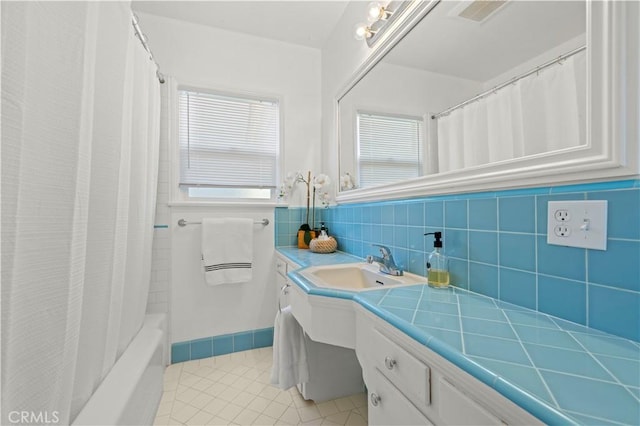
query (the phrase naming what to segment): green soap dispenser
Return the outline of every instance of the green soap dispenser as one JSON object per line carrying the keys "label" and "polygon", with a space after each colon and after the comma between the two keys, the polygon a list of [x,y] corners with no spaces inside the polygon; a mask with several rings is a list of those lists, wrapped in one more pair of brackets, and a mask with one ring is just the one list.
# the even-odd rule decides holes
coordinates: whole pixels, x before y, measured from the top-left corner
{"label": "green soap dispenser", "polygon": [[427,267],[428,286],[439,288],[444,288],[448,287],[450,283],[449,264],[448,258],[441,252],[442,246],[442,232],[435,232],[433,233],[427,233],[423,235],[434,235],[434,249],[430,254],[426,265]]}

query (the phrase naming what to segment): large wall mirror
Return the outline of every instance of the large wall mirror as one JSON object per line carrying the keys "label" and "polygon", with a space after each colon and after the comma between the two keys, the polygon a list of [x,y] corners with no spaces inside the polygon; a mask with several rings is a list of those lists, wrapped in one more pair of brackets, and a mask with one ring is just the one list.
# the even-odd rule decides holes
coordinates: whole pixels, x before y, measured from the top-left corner
{"label": "large wall mirror", "polygon": [[[431,186],[441,192],[455,184],[480,180],[496,182],[516,168],[542,174],[556,162],[576,161],[604,153],[606,142],[599,139],[597,153],[591,143],[594,127],[589,124],[589,93],[599,82],[589,80],[594,62],[603,60],[606,49],[601,36],[595,44],[597,52],[590,52],[594,33],[603,31],[593,14],[602,15],[601,4],[594,6],[585,1],[512,1],[449,1],[433,2],[414,17],[413,28],[397,36],[398,41],[384,50],[384,56],[365,66],[338,98],[339,174],[352,177],[353,189],[344,178],[339,197],[346,201],[360,198],[354,194],[379,194],[418,183],[422,188]],[[399,191],[396,196],[410,195],[410,191]]]}

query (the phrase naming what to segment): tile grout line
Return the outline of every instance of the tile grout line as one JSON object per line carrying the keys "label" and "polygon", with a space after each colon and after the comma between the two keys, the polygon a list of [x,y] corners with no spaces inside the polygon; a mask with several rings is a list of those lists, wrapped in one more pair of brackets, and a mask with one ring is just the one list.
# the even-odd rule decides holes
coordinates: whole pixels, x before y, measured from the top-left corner
{"label": "tile grout line", "polygon": [[555,396],[552,392],[549,386],[544,378],[540,372],[540,371],[533,361],[530,355],[526,349],[519,335],[513,326],[509,318],[502,309],[500,309],[503,314],[506,318],[508,324],[513,332],[517,338],[518,342],[528,359],[539,378],[540,379],[556,407],[561,408]]}
{"label": "tile grout line", "polygon": [[[572,331],[566,331],[586,353],[602,368],[613,378],[615,383],[624,388],[624,390],[637,400],[638,399],[636,395],[628,389],[626,385],[621,382],[615,374],[614,374],[600,362],[600,360],[589,350],[574,336]],[[584,377],[583,375],[578,377]],[[597,380],[596,378],[592,380]],[[601,354],[605,356],[605,354]]]}

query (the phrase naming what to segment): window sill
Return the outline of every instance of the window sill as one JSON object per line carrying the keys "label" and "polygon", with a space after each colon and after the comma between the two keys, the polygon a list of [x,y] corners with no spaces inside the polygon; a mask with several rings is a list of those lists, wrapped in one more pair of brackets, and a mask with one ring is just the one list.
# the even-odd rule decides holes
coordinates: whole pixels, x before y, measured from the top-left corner
{"label": "window sill", "polygon": [[174,201],[168,203],[168,207],[236,207],[265,208],[288,207],[288,203],[284,202],[280,202],[268,201],[264,202],[252,201]]}

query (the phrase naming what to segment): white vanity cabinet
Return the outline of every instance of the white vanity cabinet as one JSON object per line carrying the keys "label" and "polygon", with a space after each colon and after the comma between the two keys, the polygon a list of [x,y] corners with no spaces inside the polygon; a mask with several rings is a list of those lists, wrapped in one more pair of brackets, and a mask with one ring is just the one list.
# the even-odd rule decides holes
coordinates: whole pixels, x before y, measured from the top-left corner
{"label": "white vanity cabinet", "polygon": [[362,307],[357,307],[356,332],[356,353],[363,370],[363,376],[369,392],[369,424],[391,425],[412,424],[463,425],[543,424],[539,420],[489,387]]}
{"label": "white vanity cabinet", "polygon": [[278,306],[283,308],[289,305],[289,287],[290,283],[287,276],[288,272],[299,268],[299,265],[292,262],[279,255],[276,255],[275,267],[276,269],[276,281]]}

